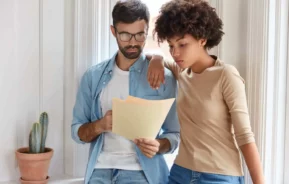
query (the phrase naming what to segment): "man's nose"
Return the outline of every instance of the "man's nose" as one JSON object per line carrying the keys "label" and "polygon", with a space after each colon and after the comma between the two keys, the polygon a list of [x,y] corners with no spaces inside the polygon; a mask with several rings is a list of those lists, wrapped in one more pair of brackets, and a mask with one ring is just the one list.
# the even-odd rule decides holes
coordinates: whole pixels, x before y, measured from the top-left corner
{"label": "man's nose", "polygon": [[135,35],[133,35],[129,42],[131,46],[132,45],[137,45],[138,42],[136,40]]}

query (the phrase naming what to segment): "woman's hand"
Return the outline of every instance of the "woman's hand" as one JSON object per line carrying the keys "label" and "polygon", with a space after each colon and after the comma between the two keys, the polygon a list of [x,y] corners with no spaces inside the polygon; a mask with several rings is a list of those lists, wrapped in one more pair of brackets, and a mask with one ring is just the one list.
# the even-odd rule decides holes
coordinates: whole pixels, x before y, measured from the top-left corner
{"label": "woman's hand", "polygon": [[165,70],[163,57],[159,55],[154,55],[151,57],[147,57],[150,61],[148,69],[147,78],[147,79],[152,89],[158,89],[163,82],[164,85],[165,81]]}

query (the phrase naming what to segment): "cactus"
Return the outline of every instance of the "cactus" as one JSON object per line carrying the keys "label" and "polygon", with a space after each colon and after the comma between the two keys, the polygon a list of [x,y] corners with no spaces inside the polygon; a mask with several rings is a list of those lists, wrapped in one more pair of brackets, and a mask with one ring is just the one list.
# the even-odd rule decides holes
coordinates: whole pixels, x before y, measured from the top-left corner
{"label": "cactus", "polygon": [[41,113],[39,120],[39,121],[41,125],[42,130],[41,143],[41,149],[40,147],[42,154],[45,150],[45,144],[47,135],[48,125],[48,114],[46,112],[42,112],[44,113]]}
{"label": "cactus", "polygon": [[31,129],[29,136],[29,152],[32,153],[32,144],[33,146],[32,139],[32,131]]}
{"label": "cactus", "polygon": [[35,124],[34,122],[32,129],[30,133],[31,134],[29,142],[29,144],[31,147],[29,149],[31,154],[32,153],[40,153],[41,136],[41,126],[37,121]]}
{"label": "cactus", "polygon": [[45,143],[47,135],[48,123],[48,116],[46,112],[42,112],[39,119],[39,123],[37,122],[33,124],[32,129],[29,136],[29,152],[32,153],[41,153],[45,152]]}

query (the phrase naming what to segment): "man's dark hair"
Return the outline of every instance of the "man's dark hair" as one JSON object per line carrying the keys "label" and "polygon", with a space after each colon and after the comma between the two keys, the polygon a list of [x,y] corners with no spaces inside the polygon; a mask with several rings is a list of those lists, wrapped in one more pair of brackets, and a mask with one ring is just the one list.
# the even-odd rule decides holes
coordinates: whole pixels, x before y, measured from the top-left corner
{"label": "man's dark hair", "polygon": [[214,47],[218,45],[222,39],[224,32],[222,31],[223,25],[222,20],[218,16],[214,8],[209,5],[205,0],[172,0],[162,6],[160,13],[155,23],[154,36],[156,33],[159,44],[160,43],[175,36],[183,36],[188,33],[196,39],[207,39],[207,44],[206,42],[205,48],[209,49]]}
{"label": "man's dark hair", "polygon": [[117,2],[113,9],[112,14],[113,21],[113,25],[116,26],[116,24],[121,22],[124,23],[128,23],[126,24],[132,23],[138,20],[145,20],[146,23],[148,23],[150,18],[150,16],[148,8],[145,4],[140,1],[142,0],[121,0]]}

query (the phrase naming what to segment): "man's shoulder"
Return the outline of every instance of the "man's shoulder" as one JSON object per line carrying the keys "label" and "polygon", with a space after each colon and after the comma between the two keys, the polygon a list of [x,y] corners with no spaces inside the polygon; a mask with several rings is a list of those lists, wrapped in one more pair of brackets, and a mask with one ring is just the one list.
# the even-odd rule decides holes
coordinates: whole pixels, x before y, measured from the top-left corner
{"label": "man's shoulder", "polygon": [[97,64],[92,66],[87,69],[87,73],[94,74],[94,73],[98,73],[104,70],[108,64],[110,60],[111,59],[106,59],[108,60],[105,60]]}
{"label": "man's shoulder", "polygon": [[168,77],[173,77],[173,75],[172,71],[166,68],[165,69],[165,76]]}
{"label": "man's shoulder", "polygon": [[94,80],[99,80],[101,77],[108,64],[110,60],[111,59],[106,59],[108,60],[105,60],[99,63],[89,67],[85,72],[83,75],[83,80],[85,80],[89,82],[96,81]]}
{"label": "man's shoulder", "polygon": [[176,80],[171,70],[170,70],[166,68],[165,69],[165,79],[167,80],[168,79],[174,82],[176,81]]}

